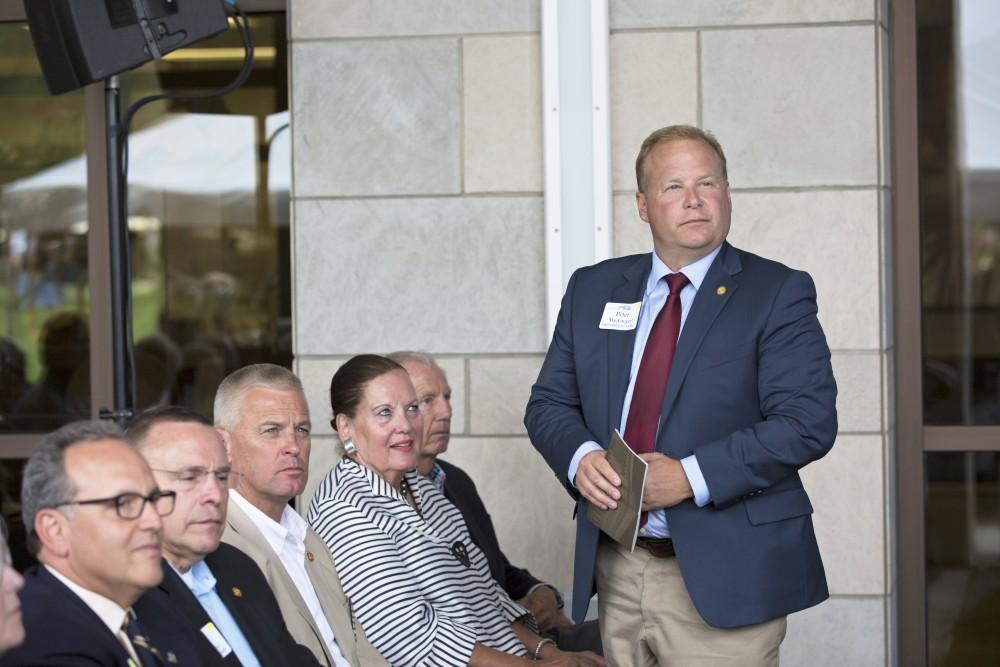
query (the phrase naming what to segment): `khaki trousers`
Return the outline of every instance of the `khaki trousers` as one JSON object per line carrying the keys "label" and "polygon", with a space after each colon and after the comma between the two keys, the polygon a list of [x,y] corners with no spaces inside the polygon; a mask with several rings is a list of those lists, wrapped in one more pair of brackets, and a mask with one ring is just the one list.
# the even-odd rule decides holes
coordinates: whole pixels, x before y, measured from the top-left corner
{"label": "khaki trousers", "polygon": [[778,666],[778,649],[787,629],[785,616],[751,626],[729,629],[717,629],[705,623],[690,600],[676,558],[656,558],[638,545],[633,553],[612,540],[602,536],[597,556],[597,585],[602,642],[608,665],[615,667],[722,667]]}

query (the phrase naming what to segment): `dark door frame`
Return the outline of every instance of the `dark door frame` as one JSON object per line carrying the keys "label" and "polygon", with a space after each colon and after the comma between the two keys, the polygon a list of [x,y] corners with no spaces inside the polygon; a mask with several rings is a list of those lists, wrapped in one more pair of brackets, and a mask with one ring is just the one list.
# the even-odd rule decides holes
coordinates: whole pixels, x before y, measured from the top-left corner
{"label": "dark door frame", "polygon": [[916,0],[895,0],[892,4],[891,28],[892,44],[891,84],[892,104],[892,164],[894,179],[892,254],[895,367],[893,382],[895,393],[895,539],[894,550],[895,576],[891,581],[890,595],[894,594],[892,633],[896,649],[895,664],[923,667],[927,664],[927,634],[925,493],[926,489],[925,454],[929,452],[997,451],[1000,440],[1000,426],[925,426],[923,422],[921,256],[920,238],[918,125]]}

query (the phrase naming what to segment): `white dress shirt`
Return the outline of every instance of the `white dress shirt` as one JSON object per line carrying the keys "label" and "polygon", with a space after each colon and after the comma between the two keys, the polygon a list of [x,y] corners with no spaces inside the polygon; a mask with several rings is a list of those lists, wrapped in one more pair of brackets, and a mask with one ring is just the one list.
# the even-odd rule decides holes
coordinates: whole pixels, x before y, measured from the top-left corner
{"label": "white dress shirt", "polygon": [[280,560],[306,604],[327,647],[331,656],[338,667],[351,667],[336,642],[334,633],[322,608],[305,566],[306,550],[304,540],[309,527],[305,520],[289,506],[285,506],[280,523],[276,522],[240,495],[237,491],[229,489],[230,500],[237,503],[263,535]]}
{"label": "white dress shirt", "polygon": [[[619,432],[624,434],[635,383],[647,339],[653,324],[669,295],[669,288],[662,278],[672,272],[654,252],[652,256],[652,267],[648,277],[636,330],[628,388],[625,395]],[[680,270],[690,281],[681,291],[681,333],[696,295],[712,263],[721,250],[720,246],[704,257]],[[700,507],[709,503],[711,498],[696,456],[693,454],[680,460],[692,489],[695,503]],[[670,533],[667,524],[665,511],[660,509],[649,512],[646,524],[641,531],[642,535],[654,537],[669,537]],[[571,460],[568,473],[569,482],[573,483],[581,459],[588,453],[604,449],[595,441],[587,441],[580,446]]]}

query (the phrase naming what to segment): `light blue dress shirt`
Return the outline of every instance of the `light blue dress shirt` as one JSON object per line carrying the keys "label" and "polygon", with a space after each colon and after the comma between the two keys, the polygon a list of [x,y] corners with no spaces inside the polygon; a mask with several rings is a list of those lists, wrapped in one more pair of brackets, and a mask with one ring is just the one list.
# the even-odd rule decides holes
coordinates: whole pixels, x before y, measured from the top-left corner
{"label": "light blue dress shirt", "polygon": [[[625,395],[619,432],[624,434],[636,378],[649,333],[656,318],[669,296],[669,289],[663,277],[673,272],[653,252],[652,257],[652,268],[648,277],[636,330],[628,388]],[[721,246],[704,257],[680,270],[690,281],[681,291],[681,327],[682,331],[692,304],[711,265],[720,251]],[[700,507],[708,504],[712,500],[695,454],[680,460],[692,489],[695,503]],[[650,511],[641,535],[653,537],[669,537],[670,533],[666,522],[665,510]],[[581,444],[570,463],[568,478],[573,483],[581,458],[590,452],[604,449],[593,440]]]}
{"label": "light blue dress shirt", "polygon": [[187,572],[178,574],[191,591],[242,664],[246,667],[261,667],[259,662],[241,629],[221,598],[216,591],[216,580],[207,564],[203,561],[199,561]]}

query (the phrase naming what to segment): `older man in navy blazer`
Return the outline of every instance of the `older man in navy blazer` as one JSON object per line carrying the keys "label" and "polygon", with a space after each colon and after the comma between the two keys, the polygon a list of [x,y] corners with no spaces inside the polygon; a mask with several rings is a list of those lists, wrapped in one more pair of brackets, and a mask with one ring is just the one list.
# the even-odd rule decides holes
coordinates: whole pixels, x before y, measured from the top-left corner
{"label": "older man in navy blazer", "polygon": [[[672,126],[656,131],[644,142],[636,162],[638,214],[652,229],[654,253],[609,260],[577,271],[570,279],[548,353],[528,404],[525,420],[531,441],[579,503],[573,603],[575,618],[583,617],[596,580],[604,647],[610,665],[776,665],[787,614],[817,604],[829,595],[811,520],[812,508],[797,470],[828,453],[836,434],[835,388],[829,349],[817,318],[816,291],[809,275],[735,248],[725,241],[731,222],[731,203],[724,151],[712,135],[690,126]],[[648,511],[634,552],[605,537],[587,518],[587,507],[616,508],[621,481],[604,456],[614,428],[649,462],[642,507]]]}

